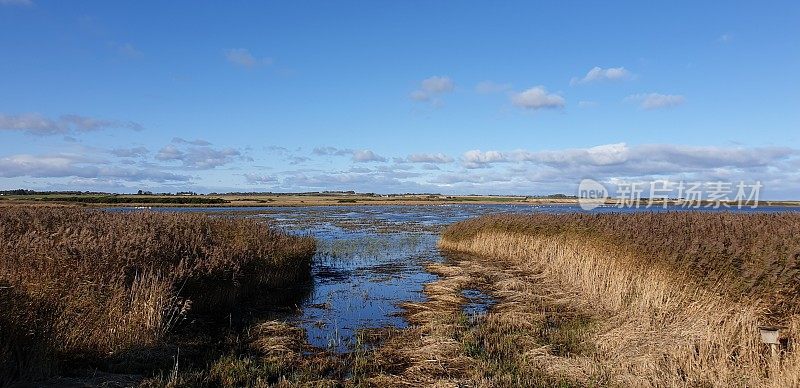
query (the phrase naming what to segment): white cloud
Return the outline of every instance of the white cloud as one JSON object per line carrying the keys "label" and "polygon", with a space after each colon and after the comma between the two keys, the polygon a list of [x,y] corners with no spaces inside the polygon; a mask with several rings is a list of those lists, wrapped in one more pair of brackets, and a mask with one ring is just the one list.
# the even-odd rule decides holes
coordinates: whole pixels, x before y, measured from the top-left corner
{"label": "white cloud", "polygon": [[433,76],[421,81],[419,89],[412,92],[410,96],[413,100],[420,101],[429,101],[445,93],[451,92],[455,86],[454,82],[448,76]]}
{"label": "white cloud", "polygon": [[324,146],[320,147],[315,147],[312,152],[314,155],[325,156],[336,155],[334,156],[351,155],[355,152],[351,149],[340,149],[335,147],[329,146]]}
{"label": "white cloud", "polygon": [[777,162],[798,156],[798,151],[784,147],[761,147],[751,148],[671,145],[663,144],[629,146],[624,143],[614,143],[587,148],[535,151],[520,150],[510,151],[485,151],[474,150],[465,152],[462,158],[463,167],[471,168],[488,167],[497,163],[528,163],[555,168],[566,172],[572,169],[586,172],[599,170],[621,174],[631,173],[664,174],[687,172],[696,172],[716,168],[724,168],[748,169],[765,167]]}
{"label": "white cloud", "polygon": [[454,89],[454,84],[452,80],[448,77],[444,76],[433,76],[426,79],[421,82],[421,90],[431,93],[439,93],[451,91]]}
{"label": "white cloud", "polygon": [[477,84],[475,88],[476,92],[482,94],[487,94],[505,92],[512,90],[512,85],[507,83],[498,83],[491,81],[482,81]]}
{"label": "white cloud", "polygon": [[666,108],[682,105],[685,101],[685,97],[681,95],[672,95],[656,93],[650,93],[646,94],[637,94],[626,97],[626,101],[633,101],[638,102],[641,108],[646,110],[650,110]]}
{"label": "white cloud", "polygon": [[495,186],[496,183],[501,182],[510,182],[513,178],[505,174],[499,174],[495,172],[483,174],[473,172],[467,173],[460,172],[462,173],[442,173],[429,181],[432,183],[448,186],[458,185],[474,187],[485,186]]}
{"label": "white cloud", "polygon": [[628,145],[624,143],[617,143],[585,148],[533,151],[525,150],[503,151],[469,151],[464,153],[461,160],[464,170],[442,171],[440,175],[431,176],[426,174],[426,182],[446,192],[475,193],[511,193],[534,194],[564,193],[573,195],[579,181],[584,178],[592,178],[607,183],[625,181],[649,182],[660,179],[706,182],[722,180],[736,182],[742,181],[751,182],[759,180],[765,184],[765,195],[787,197],[786,193],[798,194],[796,188],[800,181],[800,150],[783,147],[730,147],[674,145],[668,144]]}
{"label": "white cloud", "polygon": [[[291,165],[295,165],[302,164],[311,160],[308,156],[296,154],[302,150],[301,146],[293,150],[291,150],[283,146],[269,145],[269,146],[261,147],[270,154],[278,156],[287,161]],[[326,151],[324,147],[318,147],[312,151],[312,155],[325,155]]]}
{"label": "white cloud", "polygon": [[[150,152],[144,147],[101,149],[73,145],[75,152],[37,155],[23,154],[0,157],[0,177],[13,179],[5,182],[38,182],[45,187],[56,187],[59,181],[84,182],[89,188],[92,181],[107,184],[129,184],[134,187],[142,182],[159,182],[183,190],[195,180],[188,172],[200,174],[240,176],[241,184],[261,185],[279,190],[297,191],[314,190],[349,190],[383,192],[414,192],[522,194],[573,193],[582,178],[591,178],[606,182],[663,179],[693,181],[727,180],[735,182],[761,180],[771,192],[791,193],[796,196],[800,178],[800,150],[784,147],[701,146],[662,144],[631,145],[624,143],[604,144],[592,147],[543,150],[473,150],[462,153],[457,164],[452,164],[453,158],[443,153],[416,153],[401,157],[387,158],[367,149],[354,150],[319,146],[312,155],[340,155],[343,163],[314,163],[306,167],[283,171],[253,166],[237,170],[244,158],[237,149],[212,147],[205,141],[180,139],[170,143],[156,152]],[[223,166],[230,167],[221,173],[197,172]],[[265,147],[283,153],[282,147]],[[283,156],[291,163],[292,152]]]}
{"label": "white cloud", "polygon": [[419,191],[420,184],[408,179],[410,175],[402,171],[381,172],[357,168],[346,171],[312,171],[290,172],[285,175],[284,182],[291,182],[297,189],[332,190],[354,190],[362,192],[392,192]]}
{"label": "white cloud", "polygon": [[26,176],[38,178],[53,178],[68,177],[91,178],[112,178],[127,181],[149,181],[156,182],[177,181],[188,182],[191,178],[187,176],[164,171],[152,168],[139,168],[114,166],[101,160],[94,160],[81,155],[62,153],[61,154],[43,155],[17,154],[0,158],[0,177],[15,177]]}
{"label": "white cloud", "polygon": [[139,146],[141,147],[125,148],[117,148],[110,150],[110,153],[115,156],[120,157],[128,158],[141,157],[146,155],[150,152],[147,148]]}
{"label": "white cloud", "polygon": [[182,148],[169,144],[159,150],[155,157],[159,161],[179,161],[183,167],[191,169],[211,169],[228,164],[242,157],[241,152],[231,148],[217,149],[207,146],[194,146],[186,148]]}
{"label": "white cloud", "polygon": [[172,145],[167,145],[159,150],[155,157],[159,160],[177,160],[181,158],[183,154],[181,150],[176,147]]}
{"label": "white cloud", "polygon": [[225,58],[231,63],[238,66],[248,68],[252,68],[262,64],[267,65],[272,64],[272,59],[268,58],[258,59],[247,49],[243,48],[225,49]]}
{"label": "white cloud", "polygon": [[285,154],[289,153],[289,150],[285,147],[275,145],[272,145],[264,147],[265,150],[279,154]]}
{"label": "white cloud", "polygon": [[355,162],[385,162],[386,160],[385,158],[377,154],[370,150],[355,150],[352,154],[352,160]]}
{"label": "white cloud", "polygon": [[36,135],[64,135],[79,132],[86,132],[110,129],[119,129],[142,130],[143,128],[140,124],[130,121],[107,120],[72,114],[62,115],[55,119],[48,118],[38,113],[30,113],[14,115],[9,115],[0,113],[0,130],[20,131]]}
{"label": "white cloud", "polygon": [[565,99],[559,95],[547,91],[545,87],[541,86],[536,86],[519,93],[512,95],[511,100],[514,105],[522,108],[534,110],[544,109],[561,108],[565,106]]}
{"label": "white cloud", "polygon": [[573,77],[570,82],[571,85],[576,85],[589,83],[599,81],[614,81],[628,79],[632,78],[632,74],[623,67],[609,68],[593,67],[595,68],[590,69],[584,77]]}
{"label": "white cloud", "polygon": [[321,147],[317,147],[313,149],[312,154],[320,156],[343,156],[350,155],[353,162],[384,162],[388,159],[380,155],[379,155],[372,151],[367,149],[356,150],[347,148],[341,149],[330,146],[325,146]]}
{"label": "white cloud", "polygon": [[449,156],[442,153],[429,154],[425,153],[410,154],[406,159],[408,162],[415,163],[431,163],[438,164],[449,163],[453,162],[453,158]]}
{"label": "white cloud", "polygon": [[392,165],[384,165],[378,166],[377,165],[376,170],[384,172],[389,172],[401,170],[412,170],[414,167],[410,165],[401,163],[396,163]]}
{"label": "white cloud", "polygon": [[291,155],[287,155],[285,160],[288,160],[289,164],[294,165],[302,164],[311,160],[311,158],[304,156]]}
{"label": "white cloud", "polygon": [[429,99],[429,95],[426,93],[420,90],[415,90],[410,93],[410,98],[417,101],[426,101]]}
{"label": "white cloud", "polygon": [[247,173],[243,175],[248,184],[275,184],[279,182],[278,178],[273,176],[263,175],[251,173]]}
{"label": "white cloud", "polygon": [[208,146],[212,144],[208,141],[202,139],[188,140],[185,139],[180,137],[174,137],[171,141],[172,143],[179,144],[185,144],[199,146]]}
{"label": "white cloud", "polygon": [[491,151],[483,152],[479,150],[471,150],[464,153],[462,157],[462,161],[467,168],[478,168],[486,166],[487,164],[499,162],[504,162],[508,161],[507,157],[497,151]]}

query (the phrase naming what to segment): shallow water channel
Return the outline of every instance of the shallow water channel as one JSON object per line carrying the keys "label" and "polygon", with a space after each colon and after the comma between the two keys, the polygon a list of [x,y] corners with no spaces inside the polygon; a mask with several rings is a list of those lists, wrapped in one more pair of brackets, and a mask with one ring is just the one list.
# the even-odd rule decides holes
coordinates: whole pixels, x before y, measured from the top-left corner
{"label": "shallow water channel", "polygon": [[[424,284],[435,280],[435,276],[425,270],[425,264],[444,260],[436,247],[439,231],[448,224],[477,215],[492,212],[491,208],[475,206],[468,207],[436,206],[412,207],[354,206],[350,207],[279,208],[267,210],[258,216],[272,219],[276,224],[293,233],[309,233],[318,239],[318,248],[312,271],[314,285],[310,294],[303,303],[299,314],[295,318],[298,325],[304,328],[312,345],[341,352],[351,350],[355,344],[357,329],[390,327],[401,328],[407,326],[398,304],[407,301],[421,301],[424,297],[422,292]],[[475,304],[490,300],[486,295],[478,295]]]}
{"label": "shallow water channel", "polygon": [[[436,278],[425,270],[425,264],[444,260],[436,247],[439,232],[448,224],[484,214],[512,213],[563,213],[580,211],[580,207],[565,205],[442,205],[418,206],[354,206],[329,207],[197,208],[152,208],[159,211],[223,213],[227,216],[264,218],[291,233],[312,235],[318,239],[318,248],[314,259],[311,290],[288,319],[306,330],[310,344],[342,353],[354,348],[358,329],[390,327],[403,328],[407,324],[398,305],[407,301],[420,301],[424,299],[423,286]],[[493,303],[492,298],[478,290],[465,290],[465,314],[484,314]],[[615,208],[597,208],[594,212],[620,211]],[[762,208],[757,211],[780,211],[782,208]]]}

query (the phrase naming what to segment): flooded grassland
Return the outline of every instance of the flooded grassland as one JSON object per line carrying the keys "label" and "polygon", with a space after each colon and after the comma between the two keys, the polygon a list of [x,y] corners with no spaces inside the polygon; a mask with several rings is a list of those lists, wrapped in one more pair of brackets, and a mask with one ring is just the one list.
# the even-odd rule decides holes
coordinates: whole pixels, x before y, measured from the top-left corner
{"label": "flooded grassland", "polygon": [[[624,346],[610,339],[638,321],[620,319],[623,304],[609,305],[593,296],[567,272],[555,272],[531,247],[541,247],[545,242],[519,243],[516,232],[522,231],[551,244],[552,229],[534,226],[573,219],[579,207],[564,205],[440,205],[436,206],[372,206],[229,208],[154,208],[150,210],[115,208],[107,211],[124,216],[133,214],[174,215],[203,213],[217,219],[268,225],[279,234],[303,239],[313,237],[316,250],[306,267],[307,276],[261,290],[229,307],[208,311],[186,307],[176,322],[146,348],[129,347],[87,363],[70,357],[70,363],[34,378],[56,386],[95,384],[162,386],[415,386],[422,385],[465,386],[583,386],[656,385],[661,381],[707,384],[739,378],[751,385],[766,385],[759,374],[775,374],[775,370],[760,366],[770,359],[736,350],[728,353],[716,351],[713,355],[735,354],[741,361],[713,365],[679,357],[664,365],[654,346],[675,340],[667,336],[655,342],[634,336],[641,346]],[[548,220],[525,221],[534,227],[514,229],[511,237],[501,234],[479,241],[502,241],[493,245],[474,245],[475,225],[459,221],[498,214],[552,214]],[[591,242],[608,224],[584,220],[573,224],[571,239]],[[787,222],[779,214],[790,209],[767,208],[741,213],[755,213],[759,228]],[[709,253],[719,240],[705,247],[701,240],[687,240],[673,229],[672,243]],[[680,332],[685,322],[666,324],[655,321],[647,324],[665,333]],[[661,307],[655,312],[681,318],[682,306],[697,306],[690,298],[671,310]],[[674,216],[673,212],[661,212],[637,226],[648,228]],[[745,229],[725,229],[727,224],[743,224],[744,219],[734,218],[717,229],[717,237]],[[785,251],[780,238],[758,248]],[[745,250],[717,252],[716,260],[725,260]],[[740,318],[742,322],[762,323],[758,314]],[[716,342],[707,346],[744,346],[741,342]],[[618,213],[618,208],[599,208],[594,213]],[[250,240],[228,233],[225,238],[241,242]],[[618,358],[604,359],[599,355],[617,351]],[[790,261],[763,265],[790,268]],[[637,300],[631,292],[626,292],[625,303]],[[593,281],[608,283],[601,271]],[[706,342],[685,342],[685,346],[704,346]],[[739,330],[739,339],[754,333]],[[655,314],[644,308],[645,317]],[[655,251],[640,251],[649,257]],[[564,268],[580,268],[573,263]]]}

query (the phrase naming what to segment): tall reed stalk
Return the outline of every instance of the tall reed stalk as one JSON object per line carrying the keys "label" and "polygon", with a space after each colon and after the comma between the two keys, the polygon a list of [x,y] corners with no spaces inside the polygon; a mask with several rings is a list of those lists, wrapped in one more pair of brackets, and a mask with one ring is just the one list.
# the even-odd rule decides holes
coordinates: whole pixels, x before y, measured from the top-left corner
{"label": "tall reed stalk", "polygon": [[473,253],[485,258],[505,260],[520,268],[542,273],[561,284],[571,294],[572,304],[592,313],[601,323],[600,328],[590,337],[598,351],[593,360],[581,365],[612,375],[612,380],[624,385],[679,386],[788,386],[800,382],[800,359],[795,351],[788,351],[780,361],[772,359],[759,337],[758,326],[768,323],[786,324],[789,339],[796,339],[800,325],[797,305],[792,305],[798,297],[796,277],[798,265],[796,232],[800,229],[800,216],[787,214],[765,215],[670,213],[637,215],[491,216],[456,224],[444,232],[439,246],[447,250]]}
{"label": "tall reed stalk", "polygon": [[73,358],[103,358],[134,349],[144,349],[161,344],[175,323],[195,311],[225,313],[241,298],[257,292],[264,298],[271,298],[270,290],[290,286],[308,279],[316,242],[311,238],[290,236],[260,221],[248,219],[214,218],[203,215],[146,212],[114,213],[66,208],[36,207],[2,207],[0,211],[0,308],[0,382],[41,376],[54,372],[58,360]]}

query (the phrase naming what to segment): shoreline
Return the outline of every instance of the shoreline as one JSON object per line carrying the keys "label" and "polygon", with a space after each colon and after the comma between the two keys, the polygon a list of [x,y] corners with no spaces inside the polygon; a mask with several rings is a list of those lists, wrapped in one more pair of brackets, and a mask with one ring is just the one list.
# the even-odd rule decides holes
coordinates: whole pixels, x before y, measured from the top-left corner
{"label": "shoreline", "polygon": [[[174,202],[183,198],[175,196],[147,196],[144,201],[137,202],[135,196],[121,195],[112,198],[131,199],[131,202],[94,202],[91,195],[70,197],[70,199],[60,200],[61,196],[40,196],[28,199],[20,196],[0,198],[0,207],[9,206],[61,206],[95,208],[144,207],[231,208],[315,207],[378,206],[419,206],[442,205],[510,205],[575,206],[579,204],[578,198],[545,198],[474,196],[453,196],[431,199],[418,196],[412,197],[392,199],[363,196],[277,196],[248,198],[239,196],[201,196],[185,197],[186,203]],[[778,201],[759,201],[757,208],[768,207],[800,207],[800,200],[782,200]],[[226,202],[216,203],[192,203],[193,198],[204,200],[221,200]],[[654,201],[652,207],[659,208],[664,206],[663,201]],[[602,207],[615,206],[616,202],[608,201]],[[669,201],[666,206],[679,207],[674,201]],[[709,202],[703,202],[698,210],[704,210]],[[736,206],[732,204],[727,208],[736,211]],[[646,207],[647,201],[642,201],[640,208]],[[156,202],[163,197],[166,202]]]}

